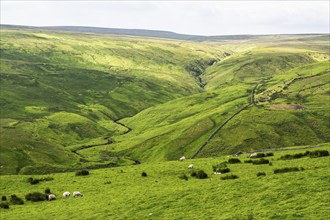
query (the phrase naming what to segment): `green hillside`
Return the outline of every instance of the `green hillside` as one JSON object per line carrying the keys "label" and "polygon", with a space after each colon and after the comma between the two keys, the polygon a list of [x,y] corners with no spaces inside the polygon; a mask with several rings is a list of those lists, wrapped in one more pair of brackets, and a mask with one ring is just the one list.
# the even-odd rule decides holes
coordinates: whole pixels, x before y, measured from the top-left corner
{"label": "green hillside", "polygon": [[[330,145],[312,149],[293,150],[282,152],[274,151],[272,156],[264,157],[270,164],[257,165],[249,163],[248,155],[244,154],[237,157],[228,156],[180,161],[171,161],[106,169],[92,170],[88,176],[77,176],[71,172],[58,174],[40,175],[0,175],[0,196],[6,196],[7,200],[0,203],[9,203],[9,209],[0,209],[0,218],[9,220],[32,219],[47,219],[51,217],[58,219],[185,219],[238,219],[327,219],[329,215],[329,157],[316,157],[304,156],[307,151],[312,152],[317,150],[330,151]],[[44,193],[46,187],[57,196],[57,200],[36,202],[26,201],[25,196],[29,193],[37,192]],[[213,174],[213,166],[232,159],[239,159],[242,163],[226,164],[231,172],[218,175]],[[12,194],[23,199],[24,205],[14,205],[9,201]],[[190,175],[198,170],[202,170],[209,176],[205,179],[198,179]],[[49,180],[32,185],[28,182],[28,178]],[[73,191],[80,191],[85,196],[76,198],[72,197]],[[287,155],[296,155],[304,157],[294,159],[280,159]],[[62,198],[62,193],[66,191],[72,192],[70,198]],[[295,172],[274,173],[278,169]],[[221,179],[235,174],[236,179]],[[193,170],[186,169],[191,162],[194,166]],[[142,172],[146,173],[146,177],[141,176]],[[256,162],[260,159],[251,159]]]}
{"label": "green hillside", "polygon": [[[197,157],[207,157],[257,149],[302,145],[312,145],[329,142],[329,52],[327,35],[303,35],[257,36],[245,38],[206,39],[200,42],[169,40],[150,38],[89,34],[33,29],[11,29],[1,28],[1,72],[1,87],[0,102],[1,106],[0,131],[1,135],[0,174],[25,173],[44,173],[75,170],[82,168],[99,168],[131,164],[136,160],[144,162],[175,160],[183,155],[190,157],[204,144]],[[231,119],[217,133],[213,132],[230,117]],[[205,144],[211,134],[211,139]],[[234,114],[243,109],[238,115]]]}

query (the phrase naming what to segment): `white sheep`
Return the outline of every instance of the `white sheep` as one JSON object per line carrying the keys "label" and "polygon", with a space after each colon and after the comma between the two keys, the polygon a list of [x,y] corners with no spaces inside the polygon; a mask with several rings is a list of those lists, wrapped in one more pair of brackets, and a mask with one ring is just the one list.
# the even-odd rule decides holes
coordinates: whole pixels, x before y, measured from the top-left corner
{"label": "white sheep", "polygon": [[249,158],[256,158],[257,157],[257,153],[254,153],[250,154]]}
{"label": "white sheep", "polygon": [[185,158],[187,157],[183,156],[179,159],[179,161],[183,161],[187,159]]}
{"label": "white sheep", "polygon": [[63,194],[63,198],[69,198],[70,196],[70,192],[64,192]]}
{"label": "white sheep", "polygon": [[190,164],[188,167],[188,169],[193,169],[193,164]]}
{"label": "white sheep", "polygon": [[49,201],[56,200],[56,196],[54,194],[50,194],[49,193],[48,198]]}
{"label": "white sheep", "polygon": [[80,192],[77,191],[73,192],[73,197],[79,197],[79,196],[83,197],[83,194]]}

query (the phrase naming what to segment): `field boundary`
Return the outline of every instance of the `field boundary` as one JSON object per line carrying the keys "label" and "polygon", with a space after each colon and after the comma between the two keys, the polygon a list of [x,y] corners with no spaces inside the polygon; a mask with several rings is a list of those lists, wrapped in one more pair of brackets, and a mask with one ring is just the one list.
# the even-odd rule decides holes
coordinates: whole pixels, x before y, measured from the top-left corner
{"label": "field boundary", "polygon": [[216,128],[214,132],[212,132],[210,136],[207,139],[198,149],[190,158],[191,159],[195,158],[203,149],[208,143],[215,135],[216,134],[230,121],[237,115],[247,108],[252,105],[255,105],[254,97],[256,88],[259,84],[258,82],[254,87],[251,92],[250,99],[249,103],[243,107],[241,108],[232,115],[227,119],[220,125]]}

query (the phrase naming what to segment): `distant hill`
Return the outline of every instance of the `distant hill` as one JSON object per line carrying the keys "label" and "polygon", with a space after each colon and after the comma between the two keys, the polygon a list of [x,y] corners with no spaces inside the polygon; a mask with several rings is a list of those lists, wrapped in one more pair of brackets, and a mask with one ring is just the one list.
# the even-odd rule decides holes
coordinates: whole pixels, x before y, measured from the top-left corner
{"label": "distant hill", "polygon": [[195,40],[199,39],[201,40],[207,38],[206,36],[179,34],[174,32],[166,31],[153,30],[137,29],[129,29],[109,28],[95,27],[73,26],[53,26],[39,27],[27,26],[5,25],[1,25],[1,28],[8,29],[43,29],[60,31],[79,32],[85,33],[108,34],[120,35],[137,36],[147,37],[162,38],[182,40]]}
{"label": "distant hill", "polygon": [[180,40],[203,41],[210,41],[233,40],[245,40],[257,37],[255,35],[224,35],[214,36],[192,35],[175,33],[175,32],[155,30],[137,29],[132,29],[110,28],[95,27],[73,26],[49,26],[39,27],[31,26],[9,25],[1,25],[1,29],[35,29],[50,30],[59,31],[78,32],[85,33],[108,34],[119,35],[134,36],[149,37],[156,38],[160,38]]}

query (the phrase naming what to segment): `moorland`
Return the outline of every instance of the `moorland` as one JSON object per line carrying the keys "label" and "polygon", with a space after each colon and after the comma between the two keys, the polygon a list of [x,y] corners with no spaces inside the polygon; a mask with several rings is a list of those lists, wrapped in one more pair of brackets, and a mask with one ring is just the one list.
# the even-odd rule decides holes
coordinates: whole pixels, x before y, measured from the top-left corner
{"label": "moorland", "polygon": [[[9,210],[1,209],[1,219],[47,218],[45,215],[63,219],[70,217],[77,218],[82,214],[88,219],[141,219],[145,218],[168,219],[327,219],[329,215],[329,157],[314,157],[306,154],[303,158],[280,159],[282,155],[317,150],[329,150],[330,133],[329,128],[329,69],[329,35],[323,34],[242,36],[177,39],[168,39],[144,36],[130,36],[60,30],[1,26],[1,44],[1,88],[0,99],[1,107],[0,130],[1,136],[0,161],[1,195],[23,197],[33,191],[43,191],[47,186],[59,196],[66,190],[80,190],[85,193],[83,198],[60,199],[53,202],[35,202],[26,201],[24,205],[11,205]],[[243,163],[228,165],[238,178],[231,180],[221,180],[219,175],[213,174],[212,165],[226,161],[238,152],[244,153],[237,157]],[[269,158],[271,165],[254,165],[243,162],[251,152],[275,152]],[[30,177],[41,178],[46,175],[52,180],[33,185],[25,181]],[[296,172],[275,174],[273,170],[288,167],[297,168]],[[196,179],[190,175],[203,169],[209,176],[205,179]],[[75,177],[74,172],[83,169],[90,170],[90,176]],[[188,159],[183,162],[177,161],[183,154]],[[43,216],[37,216],[40,208],[44,210]],[[194,164],[193,170],[187,170],[188,164]],[[147,177],[140,177],[143,170],[147,173]],[[264,172],[266,176],[255,176],[259,172]]]}

